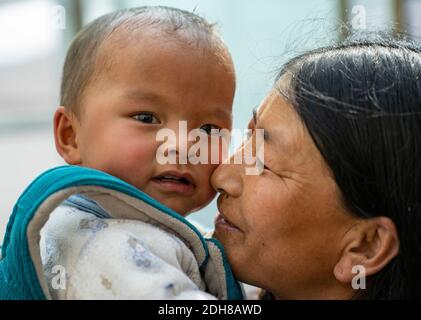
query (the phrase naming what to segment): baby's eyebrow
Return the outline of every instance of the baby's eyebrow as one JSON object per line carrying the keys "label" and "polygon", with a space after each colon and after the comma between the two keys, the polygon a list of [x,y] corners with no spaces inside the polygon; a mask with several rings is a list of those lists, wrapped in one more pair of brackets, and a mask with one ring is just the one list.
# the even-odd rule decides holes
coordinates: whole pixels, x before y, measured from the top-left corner
{"label": "baby's eyebrow", "polygon": [[231,120],[232,118],[232,113],[226,109],[228,109],[229,108],[220,107],[222,108],[218,108],[212,112],[212,115],[218,118],[219,119],[225,119],[227,118]]}
{"label": "baby's eyebrow", "polygon": [[133,90],[126,92],[125,96],[130,99],[133,100],[137,101],[141,100],[146,101],[165,101],[165,98],[161,95],[157,93],[149,91]]}

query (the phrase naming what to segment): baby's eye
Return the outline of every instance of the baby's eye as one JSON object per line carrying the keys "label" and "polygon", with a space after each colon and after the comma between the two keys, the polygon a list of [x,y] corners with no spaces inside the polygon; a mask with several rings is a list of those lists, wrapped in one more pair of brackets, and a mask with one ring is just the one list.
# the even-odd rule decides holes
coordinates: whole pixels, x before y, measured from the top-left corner
{"label": "baby's eye", "polygon": [[206,134],[211,135],[215,135],[219,134],[220,129],[221,128],[217,126],[212,124],[206,124],[202,126],[201,125],[200,130],[201,130],[205,132]]}
{"label": "baby's eye", "polygon": [[152,113],[148,112],[143,112],[133,116],[134,119],[140,121],[144,123],[153,124],[157,124],[161,123],[159,119]]}

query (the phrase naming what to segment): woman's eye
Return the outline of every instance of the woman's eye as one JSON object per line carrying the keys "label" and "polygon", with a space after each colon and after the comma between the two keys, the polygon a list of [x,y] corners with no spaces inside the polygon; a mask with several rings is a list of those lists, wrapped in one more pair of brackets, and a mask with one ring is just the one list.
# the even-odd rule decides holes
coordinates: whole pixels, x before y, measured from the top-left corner
{"label": "woman's eye", "polygon": [[134,119],[141,122],[151,124],[159,124],[160,122],[160,121],[154,114],[147,112],[143,112],[145,113],[140,113],[133,116]]}
{"label": "woman's eye", "polygon": [[207,124],[200,127],[200,130],[204,131],[206,134],[211,135],[215,135],[219,134],[220,129],[221,128],[215,125],[209,124]]}

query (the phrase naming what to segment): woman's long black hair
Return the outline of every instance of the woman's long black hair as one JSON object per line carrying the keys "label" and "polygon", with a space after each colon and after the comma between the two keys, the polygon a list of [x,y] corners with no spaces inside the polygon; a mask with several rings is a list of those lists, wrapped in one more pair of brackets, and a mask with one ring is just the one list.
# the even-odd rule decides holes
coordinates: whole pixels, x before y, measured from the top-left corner
{"label": "woman's long black hair", "polygon": [[393,220],[397,228],[400,242],[399,254],[382,270],[367,280],[367,287],[358,297],[364,299],[421,299],[421,112],[421,47],[414,42],[381,36],[374,39],[369,38],[347,41],[339,45],[310,51],[293,59],[280,71],[278,78],[288,81],[289,92],[279,91],[292,103],[325,160],[330,167],[342,195],[344,204],[352,213],[362,217],[386,216]]}

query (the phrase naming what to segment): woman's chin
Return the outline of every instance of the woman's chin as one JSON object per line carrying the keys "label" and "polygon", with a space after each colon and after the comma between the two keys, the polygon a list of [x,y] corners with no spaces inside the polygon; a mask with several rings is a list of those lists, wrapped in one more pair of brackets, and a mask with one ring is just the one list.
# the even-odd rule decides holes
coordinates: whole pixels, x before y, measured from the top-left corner
{"label": "woman's chin", "polygon": [[228,256],[232,249],[235,253],[235,248],[238,248],[242,246],[243,239],[242,241],[243,233],[238,229],[234,229],[221,223],[215,223],[215,228],[214,230],[213,237],[220,241],[224,248]]}

